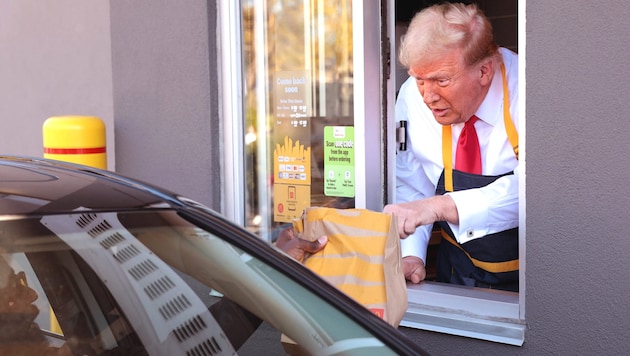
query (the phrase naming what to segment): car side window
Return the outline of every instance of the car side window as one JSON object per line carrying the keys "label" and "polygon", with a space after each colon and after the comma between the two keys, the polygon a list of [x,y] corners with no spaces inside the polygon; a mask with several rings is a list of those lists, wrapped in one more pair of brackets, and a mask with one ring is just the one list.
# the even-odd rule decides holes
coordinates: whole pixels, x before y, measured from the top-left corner
{"label": "car side window", "polygon": [[[396,354],[370,327],[360,324],[371,317],[386,323],[358,305],[345,305],[350,301],[328,293],[339,291],[314,275],[300,275],[312,284],[307,287],[290,276],[284,268],[300,268],[299,264],[264,243],[260,246],[269,256],[229,243],[233,237],[219,236],[187,221],[175,211],[165,210],[134,212],[94,212],[87,210],[69,214],[59,214],[0,222],[0,297],[9,299],[0,312],[0,328],[12,330],[0,336],[0,354],[14,354],[18,351],[30,354],[44,354],[49,351],[64,355],[102,355],[182,354],[201,355],[232,354],[259,354],[261,344],[266,352],[281,354],[298,350],[344,350],[344,354]],[[379,329],[377,334],[387,339],[392,333]],[[327,294],[326,298],[308,288]]]}
{"label": "car side window", "polygon": [[5,253],[0,257],[0,262],[4,277],[0,294],[3,301],[0,312],[2,331],[2,338],[9,338],[0,344],[0,354],[31,354],[36,355],[56,352],[63,355],[86,354],[100,354],[106,351],[115,351],[119,354],[146,354],[142,344],[114,299],[87,264],[70,250],[58,251]]}

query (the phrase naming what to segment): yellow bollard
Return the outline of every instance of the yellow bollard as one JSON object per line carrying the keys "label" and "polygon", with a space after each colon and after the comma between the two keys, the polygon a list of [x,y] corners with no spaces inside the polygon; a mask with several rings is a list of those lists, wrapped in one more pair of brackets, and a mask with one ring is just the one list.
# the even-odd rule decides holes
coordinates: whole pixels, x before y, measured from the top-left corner
{"label": "yellow bollard", "polygon": [[[107,169],[105,124],[98,118],[90,116],[58,116],[48,118],[43,125],[43,136],[44,158],[52,159],[91,166],[96,168]],[[50,331],[59,334],[63,334],[55,314],[50,306]]]}
{"label": "yellow bollard", "polygon": [[102,120],[97,117],[89,116],[57,116],[48,118],[43,125],[43,136],[44,158],[47,158],[91,166],[96,168],[107,169],[106,142],[105,126]]}

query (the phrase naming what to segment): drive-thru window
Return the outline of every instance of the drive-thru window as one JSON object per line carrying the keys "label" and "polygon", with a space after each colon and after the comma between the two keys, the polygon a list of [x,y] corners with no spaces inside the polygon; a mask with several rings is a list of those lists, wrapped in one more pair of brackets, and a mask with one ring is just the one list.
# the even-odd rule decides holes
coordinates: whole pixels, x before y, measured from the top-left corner
{"label": "drive-thru window", "polygon": [[[263,1],[242,0],[220,3],[222,96],[224,124],[225,149],[226,215],[271,242],[276,231],[301,215],[303,209],[310,206],[324,206],[342,208],[365,208],[378,211],[386,204],[394,201],[395,185],[396,124],[394,120],[394,106],[397,90],[406,77],[406,71],[397,66],[396,44],[412,14],[421,7],[435,2],[425,1],[414,7],[400,1],[267,0]],[[517,345],[523,344],[525,331],[524,284],[525,257],[524,250],[524,119],[519,129],[521,166],[520,225],[520,293],[465,289],[430,281],[408,286],[409,308],[401,326],[423,329]],[[525,44],[517,42],[518,26],[524,26],[524,3],[487,0],[478,3],[492,21],[499,44],[522,54]],[[521,69],[521,99],[524,103],[524,69]]]}

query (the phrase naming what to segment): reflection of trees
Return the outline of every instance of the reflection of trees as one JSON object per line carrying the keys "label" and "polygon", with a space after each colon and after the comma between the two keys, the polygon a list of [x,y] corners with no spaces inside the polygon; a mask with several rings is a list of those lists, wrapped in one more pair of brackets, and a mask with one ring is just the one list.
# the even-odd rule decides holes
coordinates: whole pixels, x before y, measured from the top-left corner
{"label": "reflection of trees", "polygon": [[[251,5],[245,5],[242,10],[243,36],[243,84],[245,127],[247,131],[251,127],[255,134],[256,120],[256,112],[255,81],[256,77],[255,72],[255,42],[254,19],[254,7]],[[246,217],[246,226],[250,225],[248,220],[257,214],[258,208],[258,192],[257,177],[258,157],[256,148],[257,144],[253,142],[245,145],[245,174],[246,178],[245,201],[246,209],[245,213]]]}
{"label": "reflection of trees", "polygon": [[[279,71],[306,71],[311,79],[312,107],[306,110],[315,117],[335,118],[327,124],[341,124],[340,118],[352,118],[352,110],[352,13],[352,0],[270,0],[259,2],[254,0],[244,4],[242,10],[244,72],[243,70],[245,129],[261,127],[259,120],[265,120],[266,130],[271,130],[275,121],[272,112],[275,103],[272,77]],[[270,187],[258,187],[257,174],[273,174],[271,167],[263,168],[266,172],[257,172],[259,162],[255,143],[246,148],[247,204],[255,216],[258,210],[258,189],[266,189]],[[257,113],[257,85],[264,85],[265,98],[269,112]],[[267,71],[266,83],[257,83],[257,62],[260,58],[264,58]],[[255,7],[266,5],[264,12],[264,26],[256,25]],[[265,139],[267,146],[271,145],[269,132],[257,132],[258,139]],[[255,51],[265,51],[263,57]],[[312,193],[322,195],[322,191]]]}
{"label": "reflection of trees", "polygon": [[[262,34],[255,31],[254,5],[243,5],[243,41],[245,106],[248,121],[246,127],[251,125],[256,119],[256,99],[255,94],[256,84],[256,41],[262,37],[269,76],[278,71],[306,70],[310,75],[314,86],[319,85],[352,83],[352,39],[351,0],[269,0],[263,3],[267,5],[264,29],[266,33]],[[268,103],[273,103],[272,83],[268,80],[269,86],[266,90]],[[328,109],[325,116],[346,116],[350,114]],[[350,101],[353,92],[349,91],[342,100]],[[316,83],[322,76],[326,79],[324,83]],[[304,10],[305,5],[309,7],[306,16]],[[337,105],[327,105],[330,109]],[[315,116],[320,116],[315,109]]]}

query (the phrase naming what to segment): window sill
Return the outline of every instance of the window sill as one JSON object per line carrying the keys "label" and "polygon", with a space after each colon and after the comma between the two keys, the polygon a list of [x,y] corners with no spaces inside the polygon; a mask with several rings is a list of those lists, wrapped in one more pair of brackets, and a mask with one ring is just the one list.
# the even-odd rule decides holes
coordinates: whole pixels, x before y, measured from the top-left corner
{"label": "window sill", "polygon": [[513,345],[522,346],[524,341],[526,325],[519,315],[519,297],[517,293],[449,285],[427,281],[416,285],[408,283],[408,309],[400,325],[406,327],[451,334]]}

